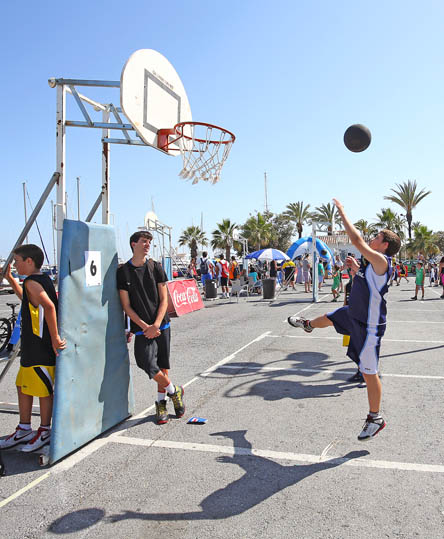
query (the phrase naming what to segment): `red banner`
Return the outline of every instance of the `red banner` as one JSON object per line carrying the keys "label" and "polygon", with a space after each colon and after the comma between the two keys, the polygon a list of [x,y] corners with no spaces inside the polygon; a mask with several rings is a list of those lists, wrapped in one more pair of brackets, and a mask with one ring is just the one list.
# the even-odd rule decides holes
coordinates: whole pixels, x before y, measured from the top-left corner
{"label": "red banner", "polygon": [[204,306],[201,296],[194,279],[183,279],[181,280],[168,281],[167,285],[169,298],[168,305],[168,313],[174,315],[180,316],[196,310],[202,309]]}

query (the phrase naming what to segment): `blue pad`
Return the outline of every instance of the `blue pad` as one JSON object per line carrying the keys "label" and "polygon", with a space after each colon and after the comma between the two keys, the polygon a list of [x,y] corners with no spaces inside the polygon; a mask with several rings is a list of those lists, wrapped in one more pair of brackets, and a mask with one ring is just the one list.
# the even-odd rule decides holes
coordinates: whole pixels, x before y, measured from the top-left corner
{"label": "blue pad", "polygon": [[116,285],[117,255],[114,227],[107,225],[96,225],[77,221],[65,220],[64,224],[59,276],[59,321],[60,335],[67,340],[66,350],[61,351],[57,359],[50,457],[51,464],[85,444],[131,415],[133,408],[133,396],[127,345],[125,335],[123,314]]}

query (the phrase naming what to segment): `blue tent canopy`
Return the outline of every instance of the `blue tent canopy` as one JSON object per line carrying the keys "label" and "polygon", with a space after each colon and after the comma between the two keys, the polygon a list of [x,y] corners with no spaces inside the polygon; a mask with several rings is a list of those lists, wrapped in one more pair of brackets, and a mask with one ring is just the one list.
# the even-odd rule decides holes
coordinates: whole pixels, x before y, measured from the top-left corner
{"label": "blue tent canopy", "polygon": [[[312,245],[312,237],[303,237],[293,243],[287,251],[287,254],[292,260],[307,253],[311,253]],[[325,260],[330,264],[332,264],[334,260],[334,255],[330,248],[323,241],[316,237],[316,248],[318,253],[320,257]],[[328,253],[325,255],[321,254],[321,251],[325,251]]]}
{"label": "blue tent canopy", "polygon": [[268,260],[266,261],[275,260],[287,260],[287,255],[280,250],[271,248],[262,249],[249,254],[245,256],[246,259],[250,259],[254,258],[261,261]]}

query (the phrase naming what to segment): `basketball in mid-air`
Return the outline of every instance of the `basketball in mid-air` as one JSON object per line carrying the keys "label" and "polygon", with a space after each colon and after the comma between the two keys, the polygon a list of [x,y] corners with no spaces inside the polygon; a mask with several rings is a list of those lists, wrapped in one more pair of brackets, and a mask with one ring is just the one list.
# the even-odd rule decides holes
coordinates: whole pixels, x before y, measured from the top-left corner
{"label": "basketball in mid-air", "polygon": [[366,126],[359,124],[354,124],[347,128],[344,134],[344,143],[347,148],[351,151],[357,153],[361,152],[367,149],[371,142],[371,135],[370,131]]}

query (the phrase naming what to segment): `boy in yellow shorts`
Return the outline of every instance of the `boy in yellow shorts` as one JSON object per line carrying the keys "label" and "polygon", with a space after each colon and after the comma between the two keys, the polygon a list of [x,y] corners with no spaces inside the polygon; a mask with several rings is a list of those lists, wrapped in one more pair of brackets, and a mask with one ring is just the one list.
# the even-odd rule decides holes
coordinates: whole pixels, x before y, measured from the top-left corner
{"label": "boy in yellow shorts", "polygon": [[[14,433],[0,440],[0,449],[8,449],[22,444],[21,451],[30,452],[38,449],[50,443],[50,426],[52,414],[53,390],[56,357],[59,350],[65,348],[66,344],[59,335],[57,325],[57,295],[51,279],[40,271],[44,258],[42,250],[36,245],[29,244],[18,247],[14,252],[14,263],[18,274],[27,276],[23,283],[23,288],[13,277],[8,266],[5,276],[17,296],[22,300],[21,355],[20,367],[16,381],[20,418],[20,422]],[[37,431],[31,430],[31,411],[34,397],[39,397],[41,424]]]}

